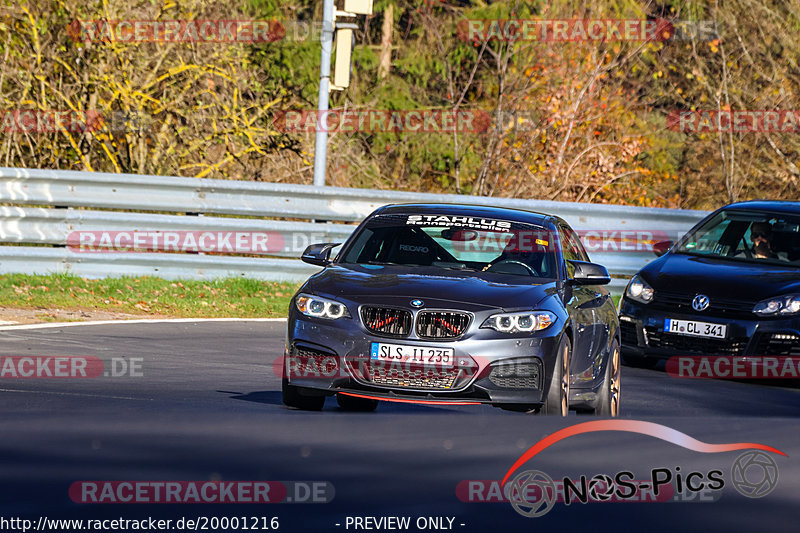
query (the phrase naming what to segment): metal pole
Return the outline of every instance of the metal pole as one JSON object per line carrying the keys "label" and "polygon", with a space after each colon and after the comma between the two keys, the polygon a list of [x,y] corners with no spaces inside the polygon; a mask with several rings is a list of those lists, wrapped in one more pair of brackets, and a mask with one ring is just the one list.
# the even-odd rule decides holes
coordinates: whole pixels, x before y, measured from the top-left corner
{"label": "metal pole", "polygon": [[334,0],[324,0],[323,17],[323,25],[321,35],[321,58],[317,126],[315,145],[314,172],[314,186],[325,186],[327,150],[327,132],[325,128],[325,120],[329,105],[330,67],[331,61],[333,36]]}

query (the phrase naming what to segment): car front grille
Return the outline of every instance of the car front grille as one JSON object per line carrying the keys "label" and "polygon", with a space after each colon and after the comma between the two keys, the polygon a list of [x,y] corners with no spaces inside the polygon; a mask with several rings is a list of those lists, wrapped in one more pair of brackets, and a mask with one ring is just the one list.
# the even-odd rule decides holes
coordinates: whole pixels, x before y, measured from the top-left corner
{"label": "car front grille", "polygon": [[729,339],[718,339],[679,335],[664,332],[653,326],[646,327],[648,345],[652,348],[657,348],[675,351],[678,355],[687,354],[720,355],[737,356],[744,355],[748,339],[744,337],[737,337]]}
{"label": "car front grille", "polygon": [[710,303],[709,307],[705,310],[701,312],[695,311],[691,305],[695,294],[665,292],[660,290],[655,292],[654,300],[650,305],[655,308],[698,315],[699,313],[710,316],[727,317],[753,318],[756,316],[751,312],[756,302],[751,302],[743,300],[720,298],[715,296],[709,297]]}
{"label": "car front grille", "polygon": [[461,336],[466,330],[470,322],[470,315],[465,313],[448,311],[422,311],[417,314],[416,329],[417,336],[426,339],[449,339]]}
{"label": "car front grille", "polygon": [[398,309],[372,306],[364,306],[361,310],[361,317],[365,326],[369,331],[380,335],[394,337],[405,337],[411,332],[412,316],[410,311]]}
{"label": "car front grille", "polygon": [[451,390],[459,375],[459,369],[403,368],[397,368],[375,365],[370,368],[368,374],[370,382],[378,385],[407,388],[434,390]]}
{"label": "car front grille", "polygon": [[450,391],[459,389],[465,386],[474,378],[480,366],[470,357],[465,355],[457,356],[454,367],[443,367],[414,363],[391,361],[373,360],[368,352],[350,354],[346,359],[347,370],[362,385],[431,391]]}
{"label": "car front grille", "polygon": [[754,349],[752,351],[752,356],[789,356],[800,357],[800,337],[795,334],[783,333],[762,333],[757,338]]}

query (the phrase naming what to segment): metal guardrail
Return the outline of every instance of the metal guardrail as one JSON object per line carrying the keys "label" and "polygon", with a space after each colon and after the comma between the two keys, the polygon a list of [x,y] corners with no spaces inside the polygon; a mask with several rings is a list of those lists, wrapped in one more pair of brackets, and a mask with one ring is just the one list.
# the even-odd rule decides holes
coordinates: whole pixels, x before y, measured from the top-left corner
{"label": "metal guardrail", "polygon": [[0,246],[0,273],[33,273],[70,272],[86,278],[98,278],[124,276],[155,276],[167,279],[200,279],[209,280],[226,277],[245,277],[259,279],[283,281],[301,281],[320,269],[293,259],[262,258],[156,253],[74,253],[65,248],[19,247]]}
{"label": "metal guardrail", "polygon": [[344,241],[357,226],[343,223],[318,223],[261,219],[171,215],[109,211],[93,211],[71,208],[62,209],[4,206],[0,206],[0,243],[14,243],[64,245],[72,232],[91,231],[122,232],[126,231],[149,232],[190,231],[231,232],[269,232],[270,236],[277,237],[285,244],[283,249],[273,252],[269,255],[297,258],[309,243],[319,242]]}
{"label": "metal guardrail", "polygon": [[[130,275],[154,275],[171,279],[183,278],[206,279],[224,276],[241,276],[275,280],[300,281],[318,269],[295,260],[278,257],[298,257],[305,245],[315,241],[342,241],[354,230],[354,225],[378,207],[390,203],[456,203],[525,209],[560,215],[577,230],[612,231],[648,231],[676,238],[704,216],[706,212],[502,198],[358,189],[173,177],[8,168],[0,168],[0,239],[0,243],[35,244],[40,246],[0,246],[0,273],[21,272],[29,273],[70,272],[86,277]],[[285,247],[270,254],[277,257],[252,257],[166,253],[76,253],[63,247],[72,231],[183,231],[267,231],[283,240]],[[630,276],[655,256],[646,250],[620,252],[613,249],[589,253],[593,260],[607,266],[614,277]],[[625,284],[623,278],[611,283],[615,290]]]}

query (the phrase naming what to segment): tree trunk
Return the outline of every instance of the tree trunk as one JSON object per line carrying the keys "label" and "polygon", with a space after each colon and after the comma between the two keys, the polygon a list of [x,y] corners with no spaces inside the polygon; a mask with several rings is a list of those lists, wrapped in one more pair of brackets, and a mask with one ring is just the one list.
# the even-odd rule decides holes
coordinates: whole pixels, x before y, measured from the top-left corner
{"label": "tree trunk", "polygon": [[384,12],[381,46],[379,59],[378,78],[383,79],[387,77],[390,71],[391,61],[392,38],[393,20],[393,13],[394,9],[392,4],[388,4]]}

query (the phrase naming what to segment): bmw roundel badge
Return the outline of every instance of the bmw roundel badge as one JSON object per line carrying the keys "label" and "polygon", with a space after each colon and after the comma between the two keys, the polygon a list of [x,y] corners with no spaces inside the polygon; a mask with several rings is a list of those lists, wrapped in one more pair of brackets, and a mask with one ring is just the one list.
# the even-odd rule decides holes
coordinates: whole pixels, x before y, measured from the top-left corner
{"label": "bmw roundel badge", "polygon": [[424,302],[422,300],[418,299],[415,299],[410,302],[411,306],[412,306],[416,308],[420,308],[424,306]]}

